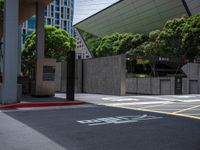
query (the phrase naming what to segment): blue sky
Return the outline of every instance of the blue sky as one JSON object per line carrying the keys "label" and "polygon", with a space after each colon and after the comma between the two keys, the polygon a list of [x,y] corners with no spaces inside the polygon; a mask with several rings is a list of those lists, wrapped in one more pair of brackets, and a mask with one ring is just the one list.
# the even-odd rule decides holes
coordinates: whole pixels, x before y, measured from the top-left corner
{"label": "blue sky", "polygon": [[75,5],[74,20],[74,24],[75,24],[94,14],[107,7],[120,0],[75,0]]}

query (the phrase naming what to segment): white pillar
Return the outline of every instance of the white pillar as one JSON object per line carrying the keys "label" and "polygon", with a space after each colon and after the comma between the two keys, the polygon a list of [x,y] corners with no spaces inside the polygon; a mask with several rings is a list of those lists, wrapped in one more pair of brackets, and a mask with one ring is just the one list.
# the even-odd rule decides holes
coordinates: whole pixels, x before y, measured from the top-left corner
{"label": "white pillar", "polygon": [[43,58],[44,58],[44,54],[45,42],[45,28],[44,30],[45,22],[45,14],[44,9],[45,11],[45,6],[43,2],[42,1],[38,1],[40,2],[37,2],[36,19],[36,28],[37,44],[37,57],[38,59]]}
{"label": "white pillar", "polygon": [[4,52],[3,65],[3,82],[1,94],[1,100],[2,104],[7,104],[16,103],[17,101],[17,83],[18,63],[18,29],[19,9],[19,0],[5,0],[4,3],[4,25],[3,29],[4,37],[4,44],[3,48]]}

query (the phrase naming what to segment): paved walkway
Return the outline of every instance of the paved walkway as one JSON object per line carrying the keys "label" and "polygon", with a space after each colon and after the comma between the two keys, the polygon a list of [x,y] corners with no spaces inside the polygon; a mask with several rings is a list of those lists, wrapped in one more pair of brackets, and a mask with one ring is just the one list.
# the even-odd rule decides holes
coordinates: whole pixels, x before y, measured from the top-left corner
{"label": "paved walkway", "polygon": [[[106,95],[88,94],[76,94],[76,100],[79,100],[94,104],[107,106],[114,107],[130,109],[144,111],[161,113],[179,116],[188,117],[198,119],[200,119],[200,95],[180,95],[160,96],[110,96]],[[55,96],[60,98],[65,97],[65,94],[55,94],[57,95]]]}

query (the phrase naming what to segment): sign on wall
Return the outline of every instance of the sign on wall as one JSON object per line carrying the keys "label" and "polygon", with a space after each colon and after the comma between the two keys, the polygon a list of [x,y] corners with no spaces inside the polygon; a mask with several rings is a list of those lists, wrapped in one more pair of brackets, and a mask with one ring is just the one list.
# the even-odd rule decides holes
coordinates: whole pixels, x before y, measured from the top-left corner
{"label": "sign on wall", "polygon": [[46,81],[55,81],[55,67],[53,66],[43,66],[43,80]]}

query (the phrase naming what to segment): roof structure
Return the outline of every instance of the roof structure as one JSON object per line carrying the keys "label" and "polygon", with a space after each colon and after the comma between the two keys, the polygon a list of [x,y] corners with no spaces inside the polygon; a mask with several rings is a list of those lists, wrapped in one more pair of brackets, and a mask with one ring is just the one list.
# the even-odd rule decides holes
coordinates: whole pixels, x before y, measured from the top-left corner
{"label": "roof structure", "polygon": [[53,0],[20,0],[20,6],[19,4],[20,9],[20,13],[19,11],[20,15],[19,21],[20,25],[22,23],[31,17],[36,13],[36,2],[40,2],[39,1],[44,3],[46,5],[51,4],[49,3],[53,2]]}
{"label": "roof structure", "polygon": [[[78,29],[80,29],[95,35],[102,37],[106,35],[109,35],[115,32],[122,33],[130,32],[133,33],[146,33],[152,31],[152,30],[161,28],[167,20],[178,17],[191,15],[190,11],[185,0],[122,0],[88,18],[74,25]],[[191,5],[194,1],[199,4],[200,9],[200,0],[189,0]]]}
{"label": "roof structure", "polygon": [[105,8],[110,6],[119,1],[120,0],[76,0],[75,2],[74,15],[73,24],[75,24],[93,15],[94,14],[95,14],[103,9],[105,9]]}
{"label": "roof structure", "polygon": [[[53,2],[53,0],[20,0],[19,9],[19,24],[21,24],[28,19],[33,16],[36,12],[36,3],[38,2],[42,2],[46,5],[51,4],[49,3]],[[3,12],[1,12],[0,15],[0,37],[2,37],[3,31]]]}

